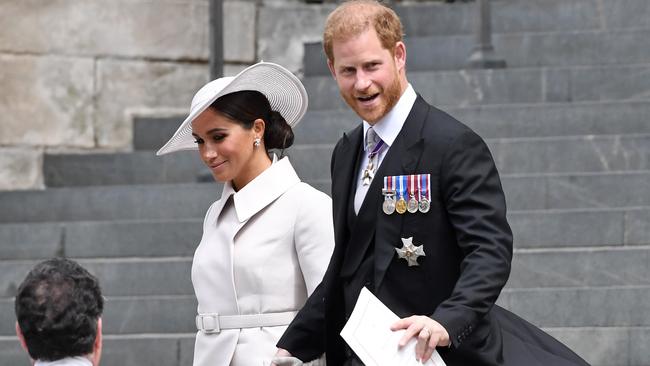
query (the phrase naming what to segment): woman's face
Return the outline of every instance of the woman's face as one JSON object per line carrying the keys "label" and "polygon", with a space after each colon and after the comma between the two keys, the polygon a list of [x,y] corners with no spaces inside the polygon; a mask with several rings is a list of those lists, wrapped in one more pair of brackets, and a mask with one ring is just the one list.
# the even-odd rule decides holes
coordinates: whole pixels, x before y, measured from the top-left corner
{"label": "woman's face", "polygon": [[192,123],[192,134],[196,140],[202,160],[210,169],[215,179],[221,182],[232,181],[240,188],[254,178],[254,158],[255,154],[254,141],[256,137],[260,136],[256,128],[246,129],[241,125],[212,108],[208,108],[197,117]]}

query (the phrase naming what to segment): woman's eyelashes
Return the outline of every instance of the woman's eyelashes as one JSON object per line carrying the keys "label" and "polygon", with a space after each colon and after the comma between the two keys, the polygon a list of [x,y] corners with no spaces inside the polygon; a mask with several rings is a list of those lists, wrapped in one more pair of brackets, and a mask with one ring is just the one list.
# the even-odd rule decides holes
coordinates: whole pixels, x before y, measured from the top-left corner
{"label": "woman's eyelashes", "polygon": [[[227,137],[227,135],[223,134],[215,134],[210,137],[213,141],[217,142],[221,141]],[[194,136],[194,143],[199,144],[199,145],[204,143],[205,142],[203,139],[196,136]]]}

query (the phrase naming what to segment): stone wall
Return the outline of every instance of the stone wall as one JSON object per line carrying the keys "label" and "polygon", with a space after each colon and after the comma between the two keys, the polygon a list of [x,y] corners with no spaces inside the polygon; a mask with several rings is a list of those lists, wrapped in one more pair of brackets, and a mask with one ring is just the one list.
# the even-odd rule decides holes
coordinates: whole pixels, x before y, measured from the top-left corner
{"label": "stone wall", "polygon": [[[42,167],[43,153],[53,151],[111,151],[132,149],[132,116],[140,114],[181,114],[186,112],[193,93],[208,80],[208,0],[48,0],[3,0],[0,6],[0,190],[43,188]],[[258,52],[256,36],[267,29],[256,25],[259,9],[268,6],[283,6],[286,0],[274,0],[259,3],[243,0],[235,0],[224,3],[224,38],[225,74],[233,74],[264,56],[267,61],[291,59],[285,52]]]}

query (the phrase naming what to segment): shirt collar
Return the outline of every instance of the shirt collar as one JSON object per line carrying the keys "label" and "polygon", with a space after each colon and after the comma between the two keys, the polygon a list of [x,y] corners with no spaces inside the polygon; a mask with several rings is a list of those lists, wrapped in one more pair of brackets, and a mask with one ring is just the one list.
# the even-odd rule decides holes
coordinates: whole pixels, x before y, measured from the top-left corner
{"label": "shirt collar", "polygon": [[229,196],[233,195],[234,206],[239,221],[244,222],[268,205],[296,184],[301,181],[287,157],[278,160],[274,154],[272,165],[260,174],[238,191],[235,191],[230,181],[225,183],[220,201],[225,203]]}
{"label": "shirt collar", "polygon": [[86,357],[79,356],[77,357],[69,357],[54,361],[49,361],[37,360],[33,366],[64,366],[62,365],[69,366],[92,366],[92,362]]}
{"label": "shirt collar", "polygon": [[[417,98],[417,95],[410,83],[398,101],[392,109],[372,127],[379,137],[390,147],[393,143],[400,131]],[[367,121],[363,121],[364,133],[364,142],[367,131],[371,126]],[[366,147],[364,143],[364,151]]]}

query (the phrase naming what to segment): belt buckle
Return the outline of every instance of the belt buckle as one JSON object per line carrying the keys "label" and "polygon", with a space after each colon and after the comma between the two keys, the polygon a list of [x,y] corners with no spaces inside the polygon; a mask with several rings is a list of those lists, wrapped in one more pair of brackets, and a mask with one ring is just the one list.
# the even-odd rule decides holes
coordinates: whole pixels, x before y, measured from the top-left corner
{"label": "belt buckle", "polygon": [[[220,333],[219,317],[218,313],[209,313],[207,314],[202,314],[197,316],[200,318],[200,329],[206,334],[211,334]],[[205,322],[207,318],[209,321]],[[197,320],[197,327],[199,323]]]}

